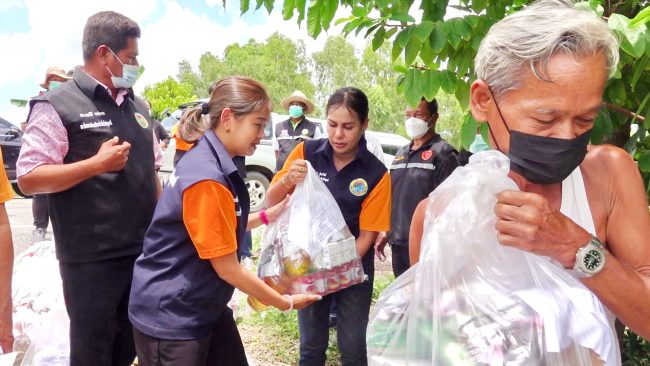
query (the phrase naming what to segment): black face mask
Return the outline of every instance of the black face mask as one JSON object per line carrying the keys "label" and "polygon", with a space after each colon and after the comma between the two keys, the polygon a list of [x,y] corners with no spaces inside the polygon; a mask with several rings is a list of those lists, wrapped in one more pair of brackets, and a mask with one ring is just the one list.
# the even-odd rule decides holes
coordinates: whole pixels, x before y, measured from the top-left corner
{"label": "black face mask", "polygon": [[[529,181],[538,184],[553,184],[562,182],[580,165],[587,153],[587,147],[592,129],[573,139],[563,139],[533,135],[510,130],[498,106],[495,102],[498,111],[510,135],[510,146],[508,156],[510,160],[510,168],[521,175]],[[492,137],[500,150],[498,143],[492,134]]]}

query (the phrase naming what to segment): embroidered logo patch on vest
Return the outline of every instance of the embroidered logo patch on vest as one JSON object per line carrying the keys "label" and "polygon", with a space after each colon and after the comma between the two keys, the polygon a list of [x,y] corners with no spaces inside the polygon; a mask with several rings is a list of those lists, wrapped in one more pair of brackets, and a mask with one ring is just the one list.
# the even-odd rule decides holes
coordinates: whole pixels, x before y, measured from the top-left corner
{"label": "embroidered logo patch on vest", "polygon": [[427,151],[423,151],[421,155],[422,160],[426,160],[430,159],[433,155],[433,151],[429,150],[425,150]]}
{"label": "embroidered logo patch on vest", "polygon": [[366,194],[368,190],[368,186],[367,182],[363,179],[361,178],[357,178],[351,182],[349,188],[351,193],[356,196],[362,196]]}
{"label": "embroidered logo patch on vest", "polygon": [[134,116],[139,125],[143,128],[147,128],[148,126],[148,122],[146,118],[141,114],[135,111]]}
{"label": "embroidered logo patch on vest", "polygon": [[302,130],[302,135],[308,135],[309,132],[308,129],[306,129],[306,128]]}

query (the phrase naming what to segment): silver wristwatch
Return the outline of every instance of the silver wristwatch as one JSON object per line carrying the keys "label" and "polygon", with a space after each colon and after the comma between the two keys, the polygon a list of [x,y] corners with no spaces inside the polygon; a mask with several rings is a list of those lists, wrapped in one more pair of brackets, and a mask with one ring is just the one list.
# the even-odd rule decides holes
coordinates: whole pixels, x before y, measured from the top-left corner
{"label": "silver wristwatch", "polygon": [[588,278],[600,272],[604,268],[606,255],[603,244],[596,238],[592,236],[592,239],[584,246],[577,250],[575,263],[572,271],[575,276],[579,278]]}

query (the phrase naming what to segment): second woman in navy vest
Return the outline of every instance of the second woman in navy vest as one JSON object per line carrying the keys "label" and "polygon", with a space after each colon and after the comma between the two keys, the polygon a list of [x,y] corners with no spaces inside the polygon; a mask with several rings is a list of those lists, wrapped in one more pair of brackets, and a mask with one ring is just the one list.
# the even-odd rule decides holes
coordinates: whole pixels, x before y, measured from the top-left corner
{"label": "second woman in navy vest", "polygon": [[325,365],[329,334],[328,326],[331,301],[336,301],[337,337],[343,365],[367,365],[366,341],[365,337],[373,286],[374,264],[374,251],[372,247],[379,232],[389,231],[390,219],[390,179],[384,165],[367,149],[364,132],[368,126],[368,99],[363,92],[355,88],[348,87],[337,90],[329,99],[326,107],[328,139],[309,141],[299,144],[288,157],[282,170],[277,173],[267,193],[267,203],[274,204],[281,201],[286,194],[292,192],[296,184],[305,179],[307,168],[305,160],[310,162],[334,197],[344,217],[348,227],[356,239],[357,252],[362,258],[363,268],[369,280],[325,296],[322,300],[298,312],[300,336],[300,365]]}
{"label": "second woman in navy vest", "polygon": [[231,311],[227,306],[235,287],[263,302],[282,310],[300,309],[321,297],[313,295],[280,295],[239,264],[243,238],[246,229],[249,210],[249,196],[245,185],[232,160],[233,156],[251,155],[262,137],[265,124],[270,119],[271,101],[264,87],[254,80],[243,77],[228,77],[219,81],[208,102],[185,113],[181,121],[180,134],[185,141],[197,143],[179,162],[160,198],[144,241],[143,254],[136,260],[128,315],[133,325],[138,358],[141,365],[247,365],[244,349]]}

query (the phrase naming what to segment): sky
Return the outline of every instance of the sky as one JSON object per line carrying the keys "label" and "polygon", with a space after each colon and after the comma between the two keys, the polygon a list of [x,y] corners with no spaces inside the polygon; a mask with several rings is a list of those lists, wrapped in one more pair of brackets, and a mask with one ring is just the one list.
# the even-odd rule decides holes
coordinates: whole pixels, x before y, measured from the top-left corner
{"label": "sky", "polygon": [[[240,16],[239,1],[228,0],[224,10],[222,0],[107,0],[0,0],[0,43],[3,47],[3,56],[0,62],[0,116],[17,125],[26,118],[27,109],[10,105],[10,99],[29,99],[41,90],[39,84],[44,81],[45,71],[49,66],[58,66],[68,70],[83,63],[81,48],[83,29],[87,18],[98,11],[113,10],[128,16],[140,25],[142,33],[139,42],[139,63],[145,67],[145,71],[134,87],[136,93],[141,94],[145,87],[177,74],[179,60],[187,59],[196,67],[201,54],[209,51],[215,54],[221,54],[226,46],[233,43],[244,43],[252,38],[261,42],[276,31],[294,40],[301,39],[305,41],[309,53],[322,50],[328,35],[339,35],[343,25],[331,28],[328,34],[322,34],[315,40],[308,37],[305,21],[299,29],[295,19],[284,21],[281,16],[281,2],[276,0],[276,7],[270,16],[264,8]],[[361,37],[351,40],[358,49],[362,48],[365,42]],[[346,16],[345,10],[340,9],[335,19]]]}

